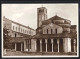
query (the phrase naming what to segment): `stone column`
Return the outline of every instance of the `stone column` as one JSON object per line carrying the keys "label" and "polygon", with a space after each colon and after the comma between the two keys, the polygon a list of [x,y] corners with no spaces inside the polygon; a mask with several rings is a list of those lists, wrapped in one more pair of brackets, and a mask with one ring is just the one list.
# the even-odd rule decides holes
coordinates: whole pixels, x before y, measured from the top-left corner
{"label": "stone column", "polygon": [[65,53],[70,52],[71,52],[71,38],[63,38],[63,44],[64,52],[67,52]]}
{"label": "stone column", "polygon": [[17,45],[15,42],[15,50],[16,52]]}
{"label": "stone column", "polygon": [[76,39],[74,39],[74,51],[76,54],[76,45],[75,47],[76,43]]}
{"label": "stone column", "polygon": [[45,39],[46,47],[46,53],[47,51],[47,39]]}
{"label": "stone column", "polygon": [[53,51],[53,39],[51,39],[52,49],[52,53]]}
{"label": "stone column", "polygon": [[58,53],[59,51],[59,39],[57,39],[58,49]]}
{"label": "stone column", "polygon": [[23,44],[21,42],[21,52],[22,50]]}
{"label": "stone column", "polygon": [[68,52],[71,52],[71,38],[66,39],[68,40],[68,46],[67,49],[68,47]]}
{"label": "stone column", "polygon": [[40,52],[42,52],[42,39],[40,39]]}
{"label": "stone column", "polygon": [[28,44],[29,44],[28,40],[26,40],[26,51],[28,51]]}
{"label": "stone column", "polygon": [[24,51],[26,51],[26,40],[24,40]]}
{"label": "stone column", "polygon": [[37,39],[35,39],[35,51],[37,51],[37,44],[36,43]]}

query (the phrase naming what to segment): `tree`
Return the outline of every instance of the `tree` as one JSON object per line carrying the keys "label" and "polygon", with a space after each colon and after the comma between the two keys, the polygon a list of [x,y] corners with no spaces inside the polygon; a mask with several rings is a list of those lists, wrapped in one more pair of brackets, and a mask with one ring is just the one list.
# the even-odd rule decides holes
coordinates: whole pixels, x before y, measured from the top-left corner
{"label": "tree", "polygon": [[9,29],[3,28],[3,48],[6,49],[10,49],[11,47],[10,37],[11,38],[8,34],[9,33]]}

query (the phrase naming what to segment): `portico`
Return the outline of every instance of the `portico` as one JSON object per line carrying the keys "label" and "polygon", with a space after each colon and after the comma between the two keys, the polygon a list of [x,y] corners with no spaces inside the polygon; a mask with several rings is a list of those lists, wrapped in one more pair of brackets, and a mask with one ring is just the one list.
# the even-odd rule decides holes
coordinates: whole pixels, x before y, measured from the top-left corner
{"label": "portico", "polygon": [[[48,38],[50,39],[46,38],[45,39],[43,38],[38,39],[40,38],[36,39],[32,39],[32,40],[36,40],[35,41],[34,47],[36,47],[35,51],[36,49],[36,52],[71,52],[71,38],[50,38],[52,39]],[[33,47],[33,46],[34,45],[30,46]],[[31,50],[33,50],[32,48]],[[65,42],[66,42],[66,43],[65,44]]]}
{"label": "portico", "polygon": [[[69,52],[73,52],[76,53],[77,52],[76,47],[76,39],[73,39],[65,37],[62,38],[61,36],[59,37],[54,35],[53,37],[49,38],[50,36],[49,35],[47,36],[41,37],[41,35],[33,37],[32,37],[29,39],[26,38],[22,41],[15,42],[14,47],[15,47],[15,51],[20,51],[33,52],[60,52],[58,53],[62,52],[66,52],[65,53]],[[42,34],[42,36],[43,36],[43,35]],[[48,36],[49,36],[49,37],[48,38]]]}

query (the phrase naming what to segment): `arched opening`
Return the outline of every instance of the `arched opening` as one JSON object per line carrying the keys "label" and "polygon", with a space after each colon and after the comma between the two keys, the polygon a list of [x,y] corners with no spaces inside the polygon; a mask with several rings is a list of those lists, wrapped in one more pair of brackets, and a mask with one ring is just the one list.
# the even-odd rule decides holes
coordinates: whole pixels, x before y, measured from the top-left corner
{"label": "arched opening", "polygon": [[47,30],[47,35],[48,33],[48,28]]}
{"label": "arched opening", "polygon": [[53,34],[52,29],[51,30],[51,34]]}
{"label": "arched opening", "polygon": [[16,46],[17,44],[16,48],[17,46],[16,50],[18,51],[21,51],[21,43],[17,43]]}
{"label": "arched opening", "polygon": [[74,52],[74,41],[75,40],[71,39],[71,52]]}
{"label": "arched opening", "polygon": [[59,51],[58,50],[57,39],[54,39],[53,44],[54,47],[53,50],[55,52]]}
{"label": "arched opening", "polygon": [[57,29],[55,29],[55,33],[57,34]]}
{"label": "arched opening", "polygon": [[47,42],[47,51],[50,52],[52,51],[52,48],[51,39],[48,39]]}
{"label": "arched opening", "polygon": [[16,38],[16,34],[15,32],[15,36]]}
{"label": "arched opening", "polygon": [[40,41],[41,40],[37,39],[37,52],[40,52]]}
{"label": "arched opening", "polygon": [[62,52],[63,52],[63,39],[59,39],[59,51]]}
{"label": "arched opening", "polygon": [[42,51],[45,52],[46,50],[46,48],[45,39],[42,39]]}

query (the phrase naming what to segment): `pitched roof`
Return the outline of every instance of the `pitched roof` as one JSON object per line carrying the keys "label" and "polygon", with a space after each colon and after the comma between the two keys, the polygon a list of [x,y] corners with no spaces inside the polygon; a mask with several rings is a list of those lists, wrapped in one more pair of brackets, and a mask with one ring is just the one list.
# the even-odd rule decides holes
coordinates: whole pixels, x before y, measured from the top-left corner
{"label": "pitched roof", "polygon": [[32,30],[36,30],[30,27],[19,23],[11,20],[7,18],[4,16],[3,20],[6,20],[4,19],[11,21],[11,22],[24,27]]}
{"label": "pitched roof", "polygon": [[35,35],[31,38],[41,39],[42,38],[46,38],[44,39],[49,38],[55,38],[66,37],[71,37],[70,34],[39,34]]}
{"label": "pitched roof", "polygon": [[65,20],[65,19],[60,17],[56,15],[48,19],[53,20]]}
{"label": "pitched roof", "polygon": [[68,38],[66,37],[71,38],[77,38],[77,37],[76,33],[74,36],[72,33],[63,33],[59,34],[37,34],[30,38],[37,39],[42,39],[55,38]]}
{"label": "pitched roof", "polygon": [[48,19],[43,21],[42,24],[45,25],[50,24],[48,23],[53,23],[53,20],[67,20],[65,19],[60,17],[56,15]]}

